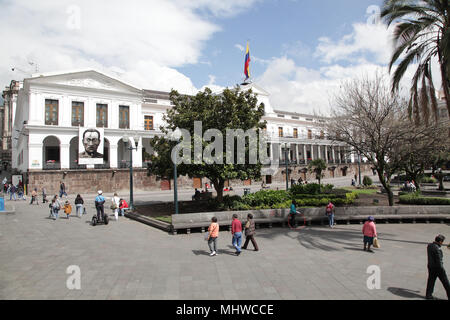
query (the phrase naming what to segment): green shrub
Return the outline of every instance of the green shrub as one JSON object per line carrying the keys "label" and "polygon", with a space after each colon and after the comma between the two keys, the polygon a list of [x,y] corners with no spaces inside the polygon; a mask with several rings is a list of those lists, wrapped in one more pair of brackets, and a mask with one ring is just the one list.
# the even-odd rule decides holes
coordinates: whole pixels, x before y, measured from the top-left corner
{"label": "green shrub", "polygon": [[373,183],[372,179],[370,177],[366,176],[364,176],[363,181],[363,185],[366,186],[371,186]]}
{"label": "green shrub", "polygon": [[247,195],[242,198],[242,202],[252,207],[263,206],[268,206],[270,207],[276,204],[284,202],[291,200],[291,194],[283,190],[262,190],[255,193]]}
{"label": "green shrub", "polygon": [[425,183],[436,183],[438,182],[435,178],[431,177],[423,177],[420,182]]}
{"label": "green shrub", "polygon": [[403,204],[420,205],[450,205],[450,199],[445,198],[431,197],[427,197],[419,196],[416,194],[408,194],[410,195],[405,195],[399,196],[399,202]]}
{"label": "green shrub", "polygon": [[311,184],[301,185],[294,185],[290,190],[290,191],[293,195],[304,194],[315,195],[321,193],[328,193],[333,191],[334,186],[330,184],[319,186],[319,184],[313,183],[309,183]]}

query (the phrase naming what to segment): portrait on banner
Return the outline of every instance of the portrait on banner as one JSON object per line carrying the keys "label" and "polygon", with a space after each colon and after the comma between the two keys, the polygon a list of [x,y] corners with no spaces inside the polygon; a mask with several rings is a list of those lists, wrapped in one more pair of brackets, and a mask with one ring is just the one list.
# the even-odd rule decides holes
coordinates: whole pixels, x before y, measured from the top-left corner
{"label": "portrait on banner", "polygon": [[103,164],[104,158],[104,128],[80,128],[79,135],[79,157],[78,164],[83,165]]}

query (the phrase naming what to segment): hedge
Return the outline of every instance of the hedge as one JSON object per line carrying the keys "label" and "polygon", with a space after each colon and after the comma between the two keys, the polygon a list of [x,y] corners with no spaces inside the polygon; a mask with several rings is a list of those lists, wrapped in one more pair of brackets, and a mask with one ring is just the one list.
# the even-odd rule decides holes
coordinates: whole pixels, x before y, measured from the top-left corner
{"label": "hedge", "polygon": [[399,196],[399,201],[401,204],[422,205],[450,205],[450,199],[445,198],[431,197],[423,197],[415,195],[401,195],[403,196]]}

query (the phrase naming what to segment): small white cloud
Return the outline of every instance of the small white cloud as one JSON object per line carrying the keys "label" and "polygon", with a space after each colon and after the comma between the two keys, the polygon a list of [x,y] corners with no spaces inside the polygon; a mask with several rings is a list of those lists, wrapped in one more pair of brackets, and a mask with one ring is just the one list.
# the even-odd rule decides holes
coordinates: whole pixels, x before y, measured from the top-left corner
{"label": "small white cloud", "polygon": [[235,44],[234,47],[235,47],[241,51],[241,52],[245,52],[245,48],[241,45],[239,44]]}

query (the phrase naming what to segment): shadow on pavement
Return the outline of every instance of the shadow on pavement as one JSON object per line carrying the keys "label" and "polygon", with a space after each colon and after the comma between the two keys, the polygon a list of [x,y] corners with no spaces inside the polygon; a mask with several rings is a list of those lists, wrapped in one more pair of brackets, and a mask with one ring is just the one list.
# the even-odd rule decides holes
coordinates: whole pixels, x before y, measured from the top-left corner
{"label": "shadow on pavement", "polygon": [[432,242],[431,241],[429,242],[423,242],[413,241],[401,240],[391,239],[380,237],[378,237],[379,240],[386,241],[390,241],[401,242],[422,245],[427,245]]}
{"label": "shadow on pavement", "polygon": [[425,299],[425,296],[418,294],[421,292],[419,291],[415,291],[407,289],[401,288],[389,287],[387,290],[393,294],[401,297],[413,299],[419,298],[421,299]]}

